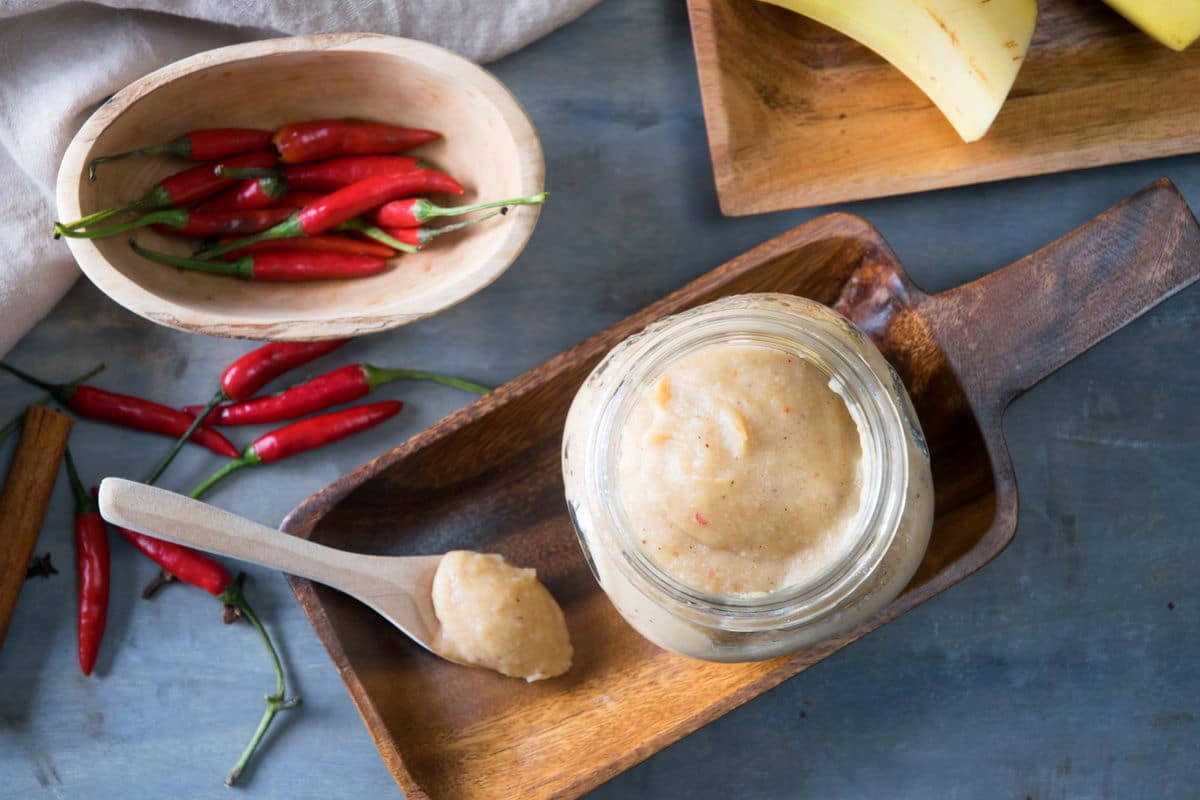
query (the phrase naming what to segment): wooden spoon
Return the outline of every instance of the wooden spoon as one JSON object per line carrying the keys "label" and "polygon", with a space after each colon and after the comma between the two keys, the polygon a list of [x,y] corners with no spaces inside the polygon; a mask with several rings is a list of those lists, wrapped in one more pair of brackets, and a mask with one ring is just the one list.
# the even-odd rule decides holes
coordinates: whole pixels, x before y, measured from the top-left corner
{"label": "wooden spoon", "polygon": [[100,485],[99,504],[102,516],[109,522],[160,539],[276,569],[333,587],[363,602],[428,651],[453,661],[437,649],[440,627],[432,603],[432,584],[441,556],[377,556],[351,553],[292,536],[210,505],[167,490],[124,479],[107,477]]}

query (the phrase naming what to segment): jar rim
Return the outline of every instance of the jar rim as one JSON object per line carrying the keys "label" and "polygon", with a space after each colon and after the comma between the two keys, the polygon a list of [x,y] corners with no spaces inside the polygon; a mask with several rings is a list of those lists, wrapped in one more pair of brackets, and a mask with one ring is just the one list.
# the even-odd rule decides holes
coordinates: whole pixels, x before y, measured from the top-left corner
{"label": "jar rim", "polygon": [[[836,330],[862,339],[862,333],[840,315],[815,301],[789,295],[753,294],[725,298],[658,321],[605,357],[627,363],[627,370],[600,401],[584,459],[589,494],[603,500],[599,505],[609,529],[616,532],[621,556],[613,561],[641,593],[650,593],[672,613],[706,627],[737,631],[791,628],[824,618],[844,605],[881,565],[900,527],[909,475],[903,414],[887,384],[862,354],[847,346]],[[862,504],[852,536],[853,544],[836,561],[812,579],[763,593],[711,595],[687,585],[654,563],[641,548],[624,514],[615,475],[620,426],[642,393],[638,391],[680,358],[703,349],[724,344],[771,347],[804,358],[830,376],[854,420],[865,448]]]}

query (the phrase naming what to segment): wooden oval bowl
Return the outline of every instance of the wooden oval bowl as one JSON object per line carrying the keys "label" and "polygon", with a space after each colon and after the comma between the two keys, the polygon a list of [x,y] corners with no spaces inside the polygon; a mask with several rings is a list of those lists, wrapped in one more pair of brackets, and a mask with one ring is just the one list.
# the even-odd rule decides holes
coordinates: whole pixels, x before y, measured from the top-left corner
{"label": "wooden oval bowl", "polygon": [[[360,117],[442,132],[445,138],[412,151],[458,178],[468,192],[452,204],[527,195],[542,191],[545,166],[539,141],[527,115],[503,85],[484,69],[440,47],[401,38],[368,34],[331,34],[260,41],[204,52],[162,68],[122,89],[91,116],[67,148],[57,181],[58,218],[67,222],[99,209],[137,199],[159,180],[189,164],[169,157],[141,157],[100,165],[95,183],[87,181],[86,166],[92,157],[163,142],[194,128],[237,126],[272,128],[288,122],[315,118]],[[529,238],[539,216],[538,206],[522,206],[470,229],[445,236],[420,254],[399,256],[390,270],[366,279],[290,284],[261,284],[168,268],[136,256],[124,235],[96,241],[67,239],[72,252],[87,277],[113,300],[141,316],[170,327],[218,336],[297,340],[355,336],[398,327],[451,306],[490,284],[515,260]],[[167,238],[145,228],[135,237],[148,248],[183,254],[195,248],[195,240]]]}

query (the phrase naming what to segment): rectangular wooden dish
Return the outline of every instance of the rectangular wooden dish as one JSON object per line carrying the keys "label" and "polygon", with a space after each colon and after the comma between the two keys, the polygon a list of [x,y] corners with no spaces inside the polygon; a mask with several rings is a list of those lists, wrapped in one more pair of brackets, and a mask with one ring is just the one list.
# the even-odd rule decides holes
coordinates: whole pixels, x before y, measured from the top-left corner
{"label": "rectangular wooden dish", "polygon": [[755,0],[687,0],[713,167],[722,212],[736,216],[920,191],[1200,151],[1200,45],[1178,54],[1143,34],[1099,0],[1041,0],[1036,34],[1010,96],[988,134],[981,141],[965,144],[923,92],[878,55],[840,33],[787,10]]}
{"label": "rectangular wooden dish", "polygon": [[[296,595],[333,659],[385,761],[410,799],[574,798],[956,583],[999,553],[1016,532],[1016,484],[999,422],[1010,400],[1038,380],[1200,275],[1200,229],[1175,187],[1164,181],[1151,186],[1091,222],[1018,263],[955,290],[930,296],[912,284],[881,235],[861,218],[833,214],[802,225],[723,265],[662,300],[496,390],[306,500],[285,521],[283,530],[343,549],[380,554],[433,554],[460,548],[500,552],[516,564],[533,566],[564,607],[575,650],[575,667],[561,678],[528,685],[487,671],[456,666],[428,654],[364,606],[334,590],[292,578]],[[564,503],[559,450],[565,414],[579,384],[610,347],[658,318],[729,294],[766,291],[795,293],[833,304],[873,338],[909,387],[931,448],[936,490],[936,520],[929,549],[916,577],[900,598],[864,626],[802,653],[761,663],[714,664],[673,655],[646,642],[619,617],[587,569]]]}

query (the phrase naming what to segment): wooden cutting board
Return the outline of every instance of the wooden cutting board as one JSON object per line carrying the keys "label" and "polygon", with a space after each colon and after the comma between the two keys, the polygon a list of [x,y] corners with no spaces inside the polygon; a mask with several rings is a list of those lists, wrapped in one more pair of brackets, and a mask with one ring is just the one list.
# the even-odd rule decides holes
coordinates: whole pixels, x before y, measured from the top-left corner
{"label": "wooden cutting board", "polygon": [[1200,44],[1179,54],[1148,38],[1099,0],[1041,0],[1036,35],[1010,96],[987,135],[976,143],[964,144],[930,100],[895,68],[865,47],[835,31],[784,9],[754,0],[688,0],[690,18],[713,168],[722,212],[734,216],[862,199],[1200,151]]}
{"label": "wooden cutting board", "polygon": [[[998,554],[1016,533],[1017,487],[1000,423],[1010,400],[1077,355],[1200,276],[1200,228],[1175,188],[1165,181],[1153,185],[1063,238],[1000,271],[948,292],[930,296],[912,284],[880,233],[856,216],[829,214],[770,240],[489,394],[310,497],[285,520],[283,530],[343,549],[379,554],[432,554],[458,548],[499,552],[514,563],[533,567],[563,606],[575,651],[575,665],[565,676],[532,684],[452,664],[425,652],[364,605],[334,590],[292,577],[293,589],[338,669],[385,761],[410,800],[563,800],[583,793],[962,580]],[[784,291],[832,304],[871,336],[908,386],[931,449],[936,495],[936,517],[928,551],[914,580],[894,603],[859,628],[797,654],[759,663],[714,664],[659,650],[626,625],[592,577],[577,543],[563,494],[559,449],[567,409],[579,385],[611,346],[664,316],[734,293]]]}

